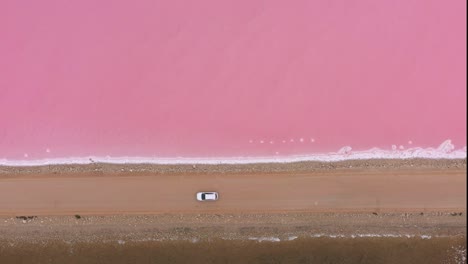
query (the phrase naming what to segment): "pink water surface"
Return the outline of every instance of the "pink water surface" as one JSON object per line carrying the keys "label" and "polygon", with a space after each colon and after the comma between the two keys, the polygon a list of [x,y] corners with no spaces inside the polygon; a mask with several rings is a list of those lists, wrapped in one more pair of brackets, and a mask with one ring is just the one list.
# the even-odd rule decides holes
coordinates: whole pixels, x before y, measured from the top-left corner
{"label": "pink water surface", "polygon": [[418,0],[359,1],[337,0],[297,1],[217,0],[189,1],[165,0],[115,1],[52,1],[1,0],[0,5],[0,159],[35,159],[91,155],[177,157],[285,155],[336,151],[345,145],[357,150],[375,147],[390,149],[394,145],[406,148],[437,146],[449,138],[458,147],[466,146],[466,0]]}

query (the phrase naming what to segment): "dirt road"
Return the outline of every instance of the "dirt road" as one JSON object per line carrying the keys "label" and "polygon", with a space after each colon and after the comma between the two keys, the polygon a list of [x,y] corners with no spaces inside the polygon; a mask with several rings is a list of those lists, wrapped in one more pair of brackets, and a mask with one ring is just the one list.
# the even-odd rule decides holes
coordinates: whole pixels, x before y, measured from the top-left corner
{"label": "dirt road", "polygon": [[[53,215],[76,214],[126,214],[149,213],[202,212],[267,212],[290,211],[375,211],[421,209],[453,209],[466,208],[466,169],[423,169],[365,170],[347,169],[304,173],[280,173],[212,174],[160,174],[112,176],[68,175],[55,176],[51,174],[36,176],[0,178],[0,215]],[[221,199],[216,202],[197,202],[194,195],[199,191],[218,191]]]}

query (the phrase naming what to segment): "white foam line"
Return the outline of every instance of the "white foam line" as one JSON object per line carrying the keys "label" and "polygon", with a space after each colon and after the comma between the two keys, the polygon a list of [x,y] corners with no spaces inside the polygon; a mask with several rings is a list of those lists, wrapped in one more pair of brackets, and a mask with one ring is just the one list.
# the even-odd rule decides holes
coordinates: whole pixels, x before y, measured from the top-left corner
{"label": "white foam line", "polygon": [[[402,237],[411,238],[415,238],[416,236],[415,235],[403,234],[373,234],[369,233],[365,234],[355,234],[347,236],[348,235],[338,234],[326,234],[321,233],[317,234],[313,234],[309,237],[316,238],[320,238],[324,237],[329,238],[377,238],[404,238]],[[422,239],[431,239],[433,236],[429,235],[420,235],[419,237]],[[436,237],[445,237],[443,236],[435,236]]]}
{"label": "white foam line", "polygon": [[258,237],[260,238],[255,237],[252,237],[248,239],[251,240],[255,240],[259,242],[267,241],[272,242],[280,242],[281,240],[279,238],[275,237]]}
{"label": "white foam line", "polygon": [[145,157],[98,157],[94,156],[82,157],[60,158],[29,160],[18,160],[0,159],[0,166],[32,166],[46,165],[79,164],[105,163],[116,164],[145,164],[168,165],[193,164],[206,164],[210,165],[223,164],[242,164],[265,163],[289,163],[309,161],[326,162],[332,162],[350,160],[389,159],[411,159],[415,158],[432,159],[465,159],[467,156],[467,150],[466,146],[460,149],[456,149],[450,140],[446,140],[438,148],[411,148],[403,150],[384,150],[376,148],[362,151],[354,151],[348,146],[341,148],[338,152],[304,155],[294,155],[281,157],[277,155],[265,157],[238,157],[194,158],[181,157],[169,158]]}

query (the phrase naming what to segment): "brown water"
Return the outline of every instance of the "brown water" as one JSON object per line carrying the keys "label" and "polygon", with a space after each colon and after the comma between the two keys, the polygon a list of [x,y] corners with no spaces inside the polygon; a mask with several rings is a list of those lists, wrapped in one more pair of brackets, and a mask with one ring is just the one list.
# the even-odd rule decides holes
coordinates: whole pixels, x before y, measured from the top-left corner
{"label": "brown water", "polygon": [[50,242],[42,244],[1,242],[0,247],[0,263],[5,264],[16,263],[85,263],[89,264],[98,263],[251,263],[396,263],[466,263],[466,237],[446,237],[429,239],[413,238],[342,238],[338,239],[326,238],[311,238],[280,242],[269,242],[216,240],[193,243],[188,241],[176,241],[122,242],[122,241],[83,243]]}

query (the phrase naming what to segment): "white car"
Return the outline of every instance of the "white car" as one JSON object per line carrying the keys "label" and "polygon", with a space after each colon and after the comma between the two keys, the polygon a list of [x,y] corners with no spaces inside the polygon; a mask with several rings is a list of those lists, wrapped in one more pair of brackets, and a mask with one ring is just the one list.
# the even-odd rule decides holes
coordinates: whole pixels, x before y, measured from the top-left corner
{"label": "white car", "polygon": [[218,193],[216,192],[198,192],[196,195],[196,199],[199,201],[214,201],[218,200]]}

